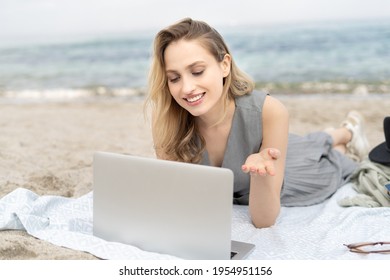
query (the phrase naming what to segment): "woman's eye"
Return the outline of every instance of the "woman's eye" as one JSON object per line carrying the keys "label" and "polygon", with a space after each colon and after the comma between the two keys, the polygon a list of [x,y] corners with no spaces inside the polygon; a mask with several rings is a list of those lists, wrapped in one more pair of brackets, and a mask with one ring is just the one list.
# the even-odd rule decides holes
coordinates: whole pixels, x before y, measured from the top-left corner
{"label": "woman's eye", "polygon": [[179,77],[172,77],[174,78],[169,78],[169,80],[171,83],[175,83],[179,81]]}
{"label": "woman's eye", "polygon": [[191,73],[195,76],[199,76],[203,74],[204,70],[200,70],[202,71],[198,71]]}

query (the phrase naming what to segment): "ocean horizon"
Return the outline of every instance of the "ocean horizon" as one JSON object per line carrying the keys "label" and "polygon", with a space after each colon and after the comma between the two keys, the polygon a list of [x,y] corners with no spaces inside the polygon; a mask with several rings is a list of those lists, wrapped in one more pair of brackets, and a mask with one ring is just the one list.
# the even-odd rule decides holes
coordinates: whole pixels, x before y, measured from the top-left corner
{"label": "ocean horizon", "polygon": [[[255,80],[257,88],[278,94],[341,93],[361,95],[390,93],[390,20],[357,21],[257,26],[237,26],[218,29],[227,43],[237,65]],[[58,40],[36,40],[0,44],[0,98],[68,98],[99,96],[112,97],[143,96],[147,87],[147,80],[152,50],[153,32],[131,32],[124,34],[106,34]]]}

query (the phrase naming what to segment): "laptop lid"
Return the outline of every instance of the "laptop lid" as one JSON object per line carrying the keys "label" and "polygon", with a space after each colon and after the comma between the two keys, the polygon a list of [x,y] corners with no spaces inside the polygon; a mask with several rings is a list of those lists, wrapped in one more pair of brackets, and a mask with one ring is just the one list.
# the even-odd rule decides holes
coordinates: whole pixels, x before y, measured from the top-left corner
{"label": "laptop lid", "polygon": [[231,237],[233,178],[233,172],[228,169],[168,161],[125,155],[101,152],[96,152],[94,156],[93,166],[94,214],[93,226],[95,235],[109,241],[119,242],[134,245],[144,250],[172,255],[187,259],[230,259],[231,251]]}

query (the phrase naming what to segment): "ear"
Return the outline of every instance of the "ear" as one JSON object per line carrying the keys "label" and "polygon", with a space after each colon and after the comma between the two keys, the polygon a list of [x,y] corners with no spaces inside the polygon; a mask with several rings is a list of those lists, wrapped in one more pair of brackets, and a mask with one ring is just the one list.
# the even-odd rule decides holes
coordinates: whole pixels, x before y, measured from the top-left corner
{"label": "ear", "polygon": [[231,64],[231,56],[229,54],[225,54],[225,55],[222,61],[221,60],[221,65],[223,73],[223,77],[225,78],[226,77],[230,74]]}

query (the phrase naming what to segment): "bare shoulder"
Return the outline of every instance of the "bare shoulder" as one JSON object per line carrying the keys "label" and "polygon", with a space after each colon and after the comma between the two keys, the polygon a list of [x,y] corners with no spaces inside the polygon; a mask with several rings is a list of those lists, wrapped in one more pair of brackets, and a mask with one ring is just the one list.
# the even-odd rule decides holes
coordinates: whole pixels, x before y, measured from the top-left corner
{"label": "bare shoulder", "polygon": [[264,121],[268,121],[272,122],[276,120],[288,122],[289,116],[288,111],[285,105],[279,100],[278,99],[271,96],[267,96],[264,103],[263,110],[263,117]]}
{"label": "bare shoulder", "polygon": [[274,148],[278,149],[281,153],[280,164],[279,168],[284,168],[285,157],[287,153],[288,138],[289,128],[289,116],[287,108],[277,99],[267,95],[263,108],[262,118],[263,132],[263,139],[261,149],[268,148]]}

